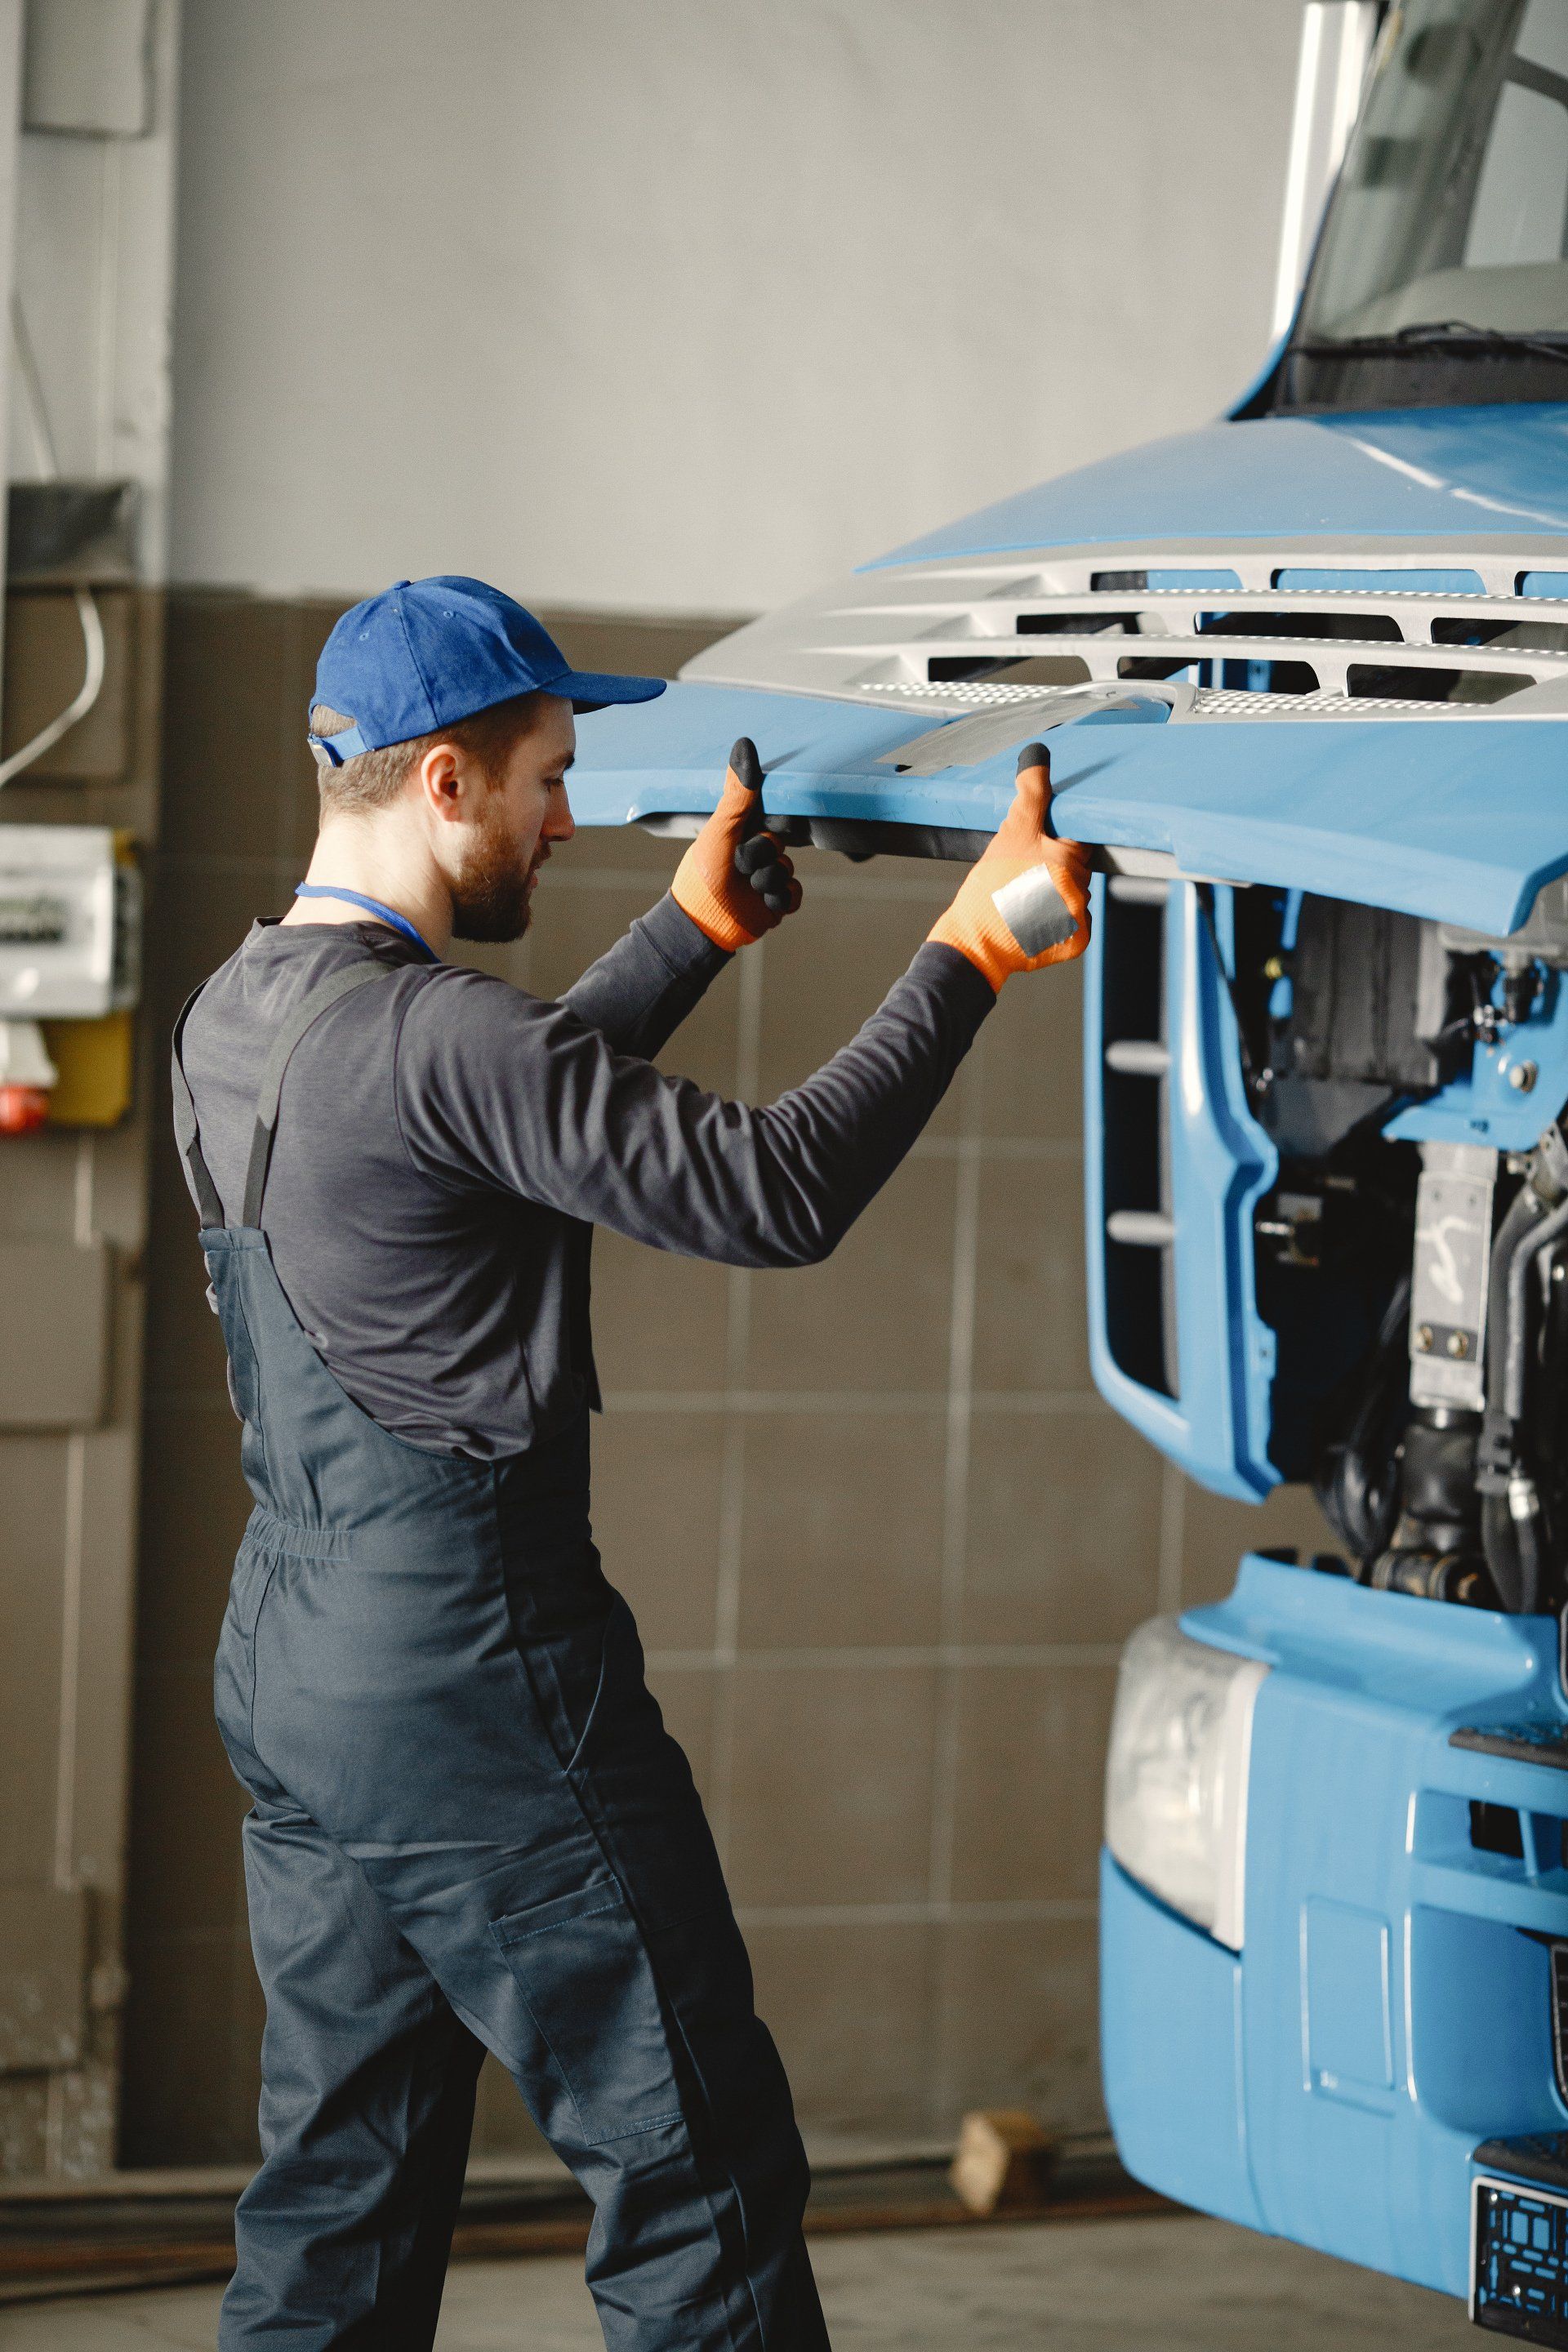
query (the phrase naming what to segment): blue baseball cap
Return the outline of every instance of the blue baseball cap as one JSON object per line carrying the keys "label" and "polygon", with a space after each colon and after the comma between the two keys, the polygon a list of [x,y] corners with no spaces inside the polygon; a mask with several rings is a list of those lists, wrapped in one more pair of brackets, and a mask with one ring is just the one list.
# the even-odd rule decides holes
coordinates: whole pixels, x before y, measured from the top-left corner
{"label": "blue baseball cap", "polygon": [[575,711],[650,699],[666,690],[664,679],[574,671],[539,621],[509,595],[479,581],[458,575],[439,575],[415,582],[405,580],[349,609],[336,623],[321,654],[310,711],[321,705],[352,724],[325,737],[307,730],[311,750],[334,767],[357,755],[439,730],[513,697],[539,690],[570,698]]}

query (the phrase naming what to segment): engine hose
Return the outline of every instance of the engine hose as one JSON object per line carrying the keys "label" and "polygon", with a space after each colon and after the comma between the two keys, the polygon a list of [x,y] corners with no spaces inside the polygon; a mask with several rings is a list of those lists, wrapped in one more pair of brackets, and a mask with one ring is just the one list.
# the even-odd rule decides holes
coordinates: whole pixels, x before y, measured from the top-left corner
{"label": "engine hose", "polygon": [[1503,1385],[1503,1410],[1515,1425],[1522,1417],[1525,1407],[1525,1370],[1527,1352],[1526,1290],[1531,1265],[1568,1227],[1568,1199],[1563,1201],[1529,1231],[1510,1259],[1508,1271],[1508,1337]]}
{"label": "engine hose", "polygon": [[1520,1613],[1537,1613],[1544,1605],[1543,1585],[1544,1576],[1539,1498],[1533,1481],[1516,1473],[1510,1482],[1508,1504],[1521,1570]]}
{"label": "engine hose", "polygon": [[1481,1499],[1481,1547],[1503,1611],[1511,1614],[1526,1613],[1528,1600],[1534,1597],[1526,1591],[1526,1568],[1506,1495],[1487,1495]]}
{"label": "engine hose", "polygon": [[1521,1328],[1528,1244],[1539,1231],[1547,1211],[1527,1183],[1521,1187],[1500,1224],[1490,1253],[1486,1343],[1487,1408],[1489,1423],[1507,1419],[1508,1362],[1514,1330]]}
{"label": "engine hose", "polygon": [[[1512,1418],[1507,1411],[1508,1361],[1513,1332],[1523,1321],[1513,1307],[1516,1297],[1523,1306],[1526,1248],[1547,1213],[1529,1185],[1522,1186],[1500,1223],[1490,1253],[1485,1350],[1485,1417],[1478,1465],[1498,1492],[1512,1463]],[[1516,1290],[1514,1277],[1517,1262],[1520,1278]]]}
{"label": "engine hose", "polygon": [[1405,1398],[1410,1278],[1406,1274],[1396,1286],[1383,1317],[1360,1397],[1343,1440],[1328,1447],[1313,1481],[1321,1508],[1352,1558],[1364,1563],[1379,1556],[1389,1546],[1398,1512],[1397,1443]]}
{"label": "engine hose", "polygon": [[1534,1485],[1517,1458],[1518,1431],[1524,1413],[1529,1323],[1528,1286],[1531,1265],[1568,1227],[1568,1199],[1548,1210],[1530,1186],[1524,1186],[1505,1215],[1493,1246],[1488,1321],[1487,1409],[1477,1462],[1482,1495],[1481,1538],[1489,1568],[1505,1608],[1512,1613],[1530,1613],[1541,1607],[1545,1569],[1541,1537],[1541,1516]]}

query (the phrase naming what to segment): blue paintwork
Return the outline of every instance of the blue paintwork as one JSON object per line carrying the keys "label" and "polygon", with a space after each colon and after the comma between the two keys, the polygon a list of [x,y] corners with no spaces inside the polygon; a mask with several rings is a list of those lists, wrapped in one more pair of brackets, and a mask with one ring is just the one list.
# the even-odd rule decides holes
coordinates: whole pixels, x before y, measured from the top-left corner
{"label": "blue paintwork", "polygon": [[1146,588],[1157,591],[1212,590],[1224,593],[1240,591],[1240,576],[1230,567],[1184,566],[1151,566],[1146,572]]}
{"label": "blue paintwork", "polygon": [[1053,774],[1063,795],[1059,828],[1087,842],[1167,850],[1185,871],[1268,883],[1457,922],[1487,933],[1506,933],[1525,920],[1540,887],[1568,866],[1568,740],[1553,720],[1348,720],[1321,723],[1261,720],[1094,736],[1064,727],[1052,739]]}
{"label": "blue paintwork", "polygon": [[1292,565],[1276,571],[1273,584],[1281,590],[1329,594],[1346,591],[1380,593],[1421,593],[1445,596],[1484,593],[1484,583],[1479,573],[1468,569],[1401,569],[1373,566],[1319,568]]}
{"label": "blue paintwork", "polygon": [[[1171,890],[1165,922],[1167,1033],[1176,1050],[1167,1087],[1171,1206],[1181,1238],[1175,1263],[1178,1391],[1173,1399],[1140,1384],[1121,1369],[1112,1354],[1106,1309],[1104,1181],[1103,935],[1098,929],[1086,960],[1085,1100],[1088,1313],[1091,1376],[1110,1402],[1191,1475],[1218,1493],[1255,1502],[1279,1481],[1267,1451],[1276,1337],[1256,1312],[1252,1232],[1253,1211],[1277,1174],[1279,1154],[1247,1108],[1237,1046],[1235,1018],[1193,886],[1176,885]],[[1231,892],[1216,891],[1215,922],[1222,947],[1230,953]],[[1096,881],[1094,913],[1103,906],[1103,883]]]}
{"label": "blue paintwork", "polygon": [[1283,539],[1299,536],[1466,539],[1479,532],[1504,532],[1516,539],[1568,530],[1568,403],[1284,417],[1216,424],[1104,459],[997,503],[903,546],[867,569],[938,559],[1072,545],[1198,539]]}
{"label": "blue paintwork", "polygon": [[1239,1958],[1169,1910],[1135,1883],[1103,1849],[1100,1870],[1100,1991],[1102,2079],[1121,2160],[1135,2178],[1184,2202],[1256,2230],[1264,2228],[1247,2161],[1242,2031],[1242,1964]]}
{"label": "blue paintwork", "polygon": [[[1561,973],[1545,971],[1540,995],[1528,1021],[1505,1030],[1494,1045],[1476,1044],[1469,1069],[1425,1101],[1411,1105],[1384,1125],[1384,1132],[1393,1140],[1480,1143],[1507,1152],[1530,1150],[1568,1102],[1568,992]],[[1528,1092],[1519,1092],[1509,1083],[1510,1069],[1533,1062],[1539,1076]],[[1501,1003],[1500,979],[1492,991],[1494,1002]]]}
{"label": "blue paintwork", "polygon": [[[1546,1951],[1527,1934],[1568,1935],[1568,1873],[1531,1841],[1529,1862],[1480,1852],[1468,1843],[1470,1800],[1516,1807],[1553,1825],[1568,1819],[1568,1772],[1453,1748],[1447,1736],[1459,1724],[1568,1723],[1556,1670],[1556,1624],[1414,1601],[1248,1556],[1229,1601],[1183,1617],[1193,1637],[1272,1665],[1256,1701],[1249,1779],[1245,1946],[1239,1960],[1110,1870],[1101,1920],[1108,2105],[1124,2161],[1152,2187],[1237,2220],[1249,2192],[1259,2227],[1458,2295],[1466,2292],[1470,2151],[1488,2136],[1562,2129],[1568,2118],[1553,2086]],[[1136,2027],[1147,2080],[1123,2028]]]}
{"label": "blue paintwork", "polygon": [[580,824],[617,824],[667,813],[708,813],[717,803],[731,743],[742,733],[753,737],[765,769],[763,804],[770,814],[874,817],[992,831],[1007,803],[988,767],[928,779],[908,779],[876,764],[880,755],[944,722],[911,718],[909,711],[762,689],[677,683],[656,703],[638,706],[642,724],[626,724],[627,711],[612,708],[577,719],[577,758],[570,777],[570,803]]}
{"label": "blue paintwork", "polygon": [[[1107,712],[1057,727],[1050,739],[1058,830],[1086,842],[1164,850],[1187,871],[1293,887],[1504,933],[1524,920],[1540,886],[1568,867],[1568,793],[1564,729],[1552,720],[1240,721],[1212,725],[1163,723],[1163,706],[1147,703],[1141,723]],[[667,812],[707,812],[715,804],[731,741],[751,733],[767,769],[763,805],[776,814],[838,816],[994,831],[1013,798],[1014,753],[920,779],[898,775],[879,756],[949,722],[824,698],[695,684],[673,687],[658,702],[582,718],[570,796],[579,823],[607,825]]]}

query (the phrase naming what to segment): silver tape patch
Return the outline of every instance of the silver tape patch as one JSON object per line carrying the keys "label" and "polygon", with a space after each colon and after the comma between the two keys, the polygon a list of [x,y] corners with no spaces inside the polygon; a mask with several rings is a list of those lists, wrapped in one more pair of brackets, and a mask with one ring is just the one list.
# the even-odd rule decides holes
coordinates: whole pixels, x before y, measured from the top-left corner
{"label": "silver tape patch", "polygon": [[1009,928],[1025,957],[1033,958],[1071,939],[1077,928],[1076,921],[1057,887],[1048,865],[1043,863],[1020,875],[993,894],[993,903]]}

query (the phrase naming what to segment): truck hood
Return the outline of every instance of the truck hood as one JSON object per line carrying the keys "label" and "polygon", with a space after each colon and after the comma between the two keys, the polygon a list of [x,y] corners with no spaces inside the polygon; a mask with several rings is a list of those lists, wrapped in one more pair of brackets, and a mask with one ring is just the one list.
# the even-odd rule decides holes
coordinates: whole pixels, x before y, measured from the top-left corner
{"label": "truck hood", "polygon": [[657,703],[584,717],[572,795],[581,823],[682,825],[713,807],[731,740],[750,734],[763,755],[768,813],[826,845],[973,856],[1009,804],[1017,745],[1037,735],[1049,742],[1058,829],[1100,848],[1108,866],[1295,887],[1505,934],[1524,922],[1540,887],[1568,868],[1568,404],[1222,424],[1083,469],[925,539],[716,645]]}
{"label": "truck hood", "polygon": [[1136,448],[1047,481],[906,545],[863,569],[872,571],[936,559],[1088,543],[1297,537],[1459,539],[1491,531],[1513,540],[1568,534],[1568,403],[1273,418],[1217,424]]}

